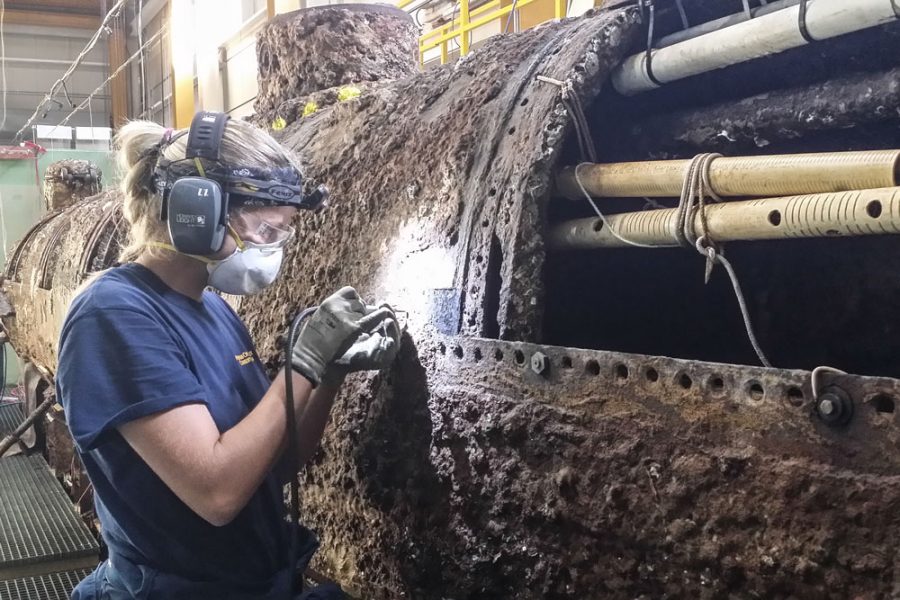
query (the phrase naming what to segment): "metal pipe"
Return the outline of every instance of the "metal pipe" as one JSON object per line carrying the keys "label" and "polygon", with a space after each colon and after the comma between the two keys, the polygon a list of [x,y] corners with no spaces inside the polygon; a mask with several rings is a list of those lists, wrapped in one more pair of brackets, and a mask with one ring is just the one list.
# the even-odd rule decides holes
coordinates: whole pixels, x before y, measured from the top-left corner
{"label": "metal pipe", "polygon": [[[754,197],[795,195],[900,186],[900,150],[874,151],[716,158],[710,165],[710,182],[714,192],[723,197],[745,196]],[[584,164],[579,170],[579,177],[587,192],[596,197],[680,197],[683,180],[691,163],[690,159],[602,164]],[[582,199],[583,195],[576,182],[573,167],[566,167],[557,175],[557,188],[561,194],[572,199]]]}
{"label": "metal pipe", "polygon": [[[900,233],[900,187],[729,202],[708,205],[706,211],[710,239],[719,242],[776,239],[856,236]],[[609,226],[620,236],[632,242],[649,245],[670,246],[675,244],[674,232],[677,225],[677,209],[660,209],[610,215],[606,217]],[[629,245],[614,237],[600,218],[586,218],[561,223],[550,230],[547,241],[551,250],[563,250],[620,247]],[[695,216],[695,231],[700,231],[700,214]]]}
{"label": "metal pipe", "polygon": [[800,5],[765,15],[664,48],[651,51],[652,76],[648,70],[647,53],[641,52],[626,59],[612,74],[614,88],[621,94],[632,95],[658,88],[663,84],[805,45],[811,41],[827,39],[894,21],[898,18],[893,0],[808,0],[804,29],[800,25]]}
{"label": "metal pipe", "polygon": [[[662,38],[654,43],[654,48],[662,48],[707,34],[749,20],[745,11],[737,13],[675,32]],[[800,4],[800,0],[780,0],[751,10],[752,19]]]}
{"label": "metal pipe", "polygon": [[0,442],[0,457],[2,457],[13,445],[19,441],[24,433],[43,415],[44,415],[55,402],[55,396],[51,396],[43,401],[15,430],[3,438]]}

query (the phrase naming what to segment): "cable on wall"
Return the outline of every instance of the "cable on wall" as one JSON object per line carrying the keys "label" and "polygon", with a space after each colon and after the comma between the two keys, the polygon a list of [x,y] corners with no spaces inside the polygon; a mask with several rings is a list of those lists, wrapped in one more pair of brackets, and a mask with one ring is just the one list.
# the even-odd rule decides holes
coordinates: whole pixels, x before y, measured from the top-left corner
{"label": "cable on wall", "polygon": [[124,70],[129,65],[139,58],[141,54],[146,48],[155,43],[167,34],[166,29],[162,29],[155,34],[140,48],[125,61],[103,82],[93,91],[61,121],[48,132],[51,134],[58,128],[67,124],[71,117],[88,105],[93,97],[102,90],[107,84]]}
{"label": "cable on wall", "polygon": [[15,137],[20,138],[25,131],[33,124],[35,120],[41,112],[42,107],[53,98],[69,76],[74,72],[84,59],[89,52],[95,47],[103,32],[108,29],[108,23],[118,15],[127,0],[118,0],[105,16],[100,25],[85,47],[72,63],[62,76],[54,82],[49,91],[37,106],[32,114],[23,126],[16,132]]}
{"label": "cable on wall", "polygon": [[0,132],[4,128],[7,120],[7,89],[8,89],[6,77],[6,60],[4,30],[5,6],[5,0],[0,0],[0,61],[2,61],[0,68],[2,83],[2,118],[0,118]]}

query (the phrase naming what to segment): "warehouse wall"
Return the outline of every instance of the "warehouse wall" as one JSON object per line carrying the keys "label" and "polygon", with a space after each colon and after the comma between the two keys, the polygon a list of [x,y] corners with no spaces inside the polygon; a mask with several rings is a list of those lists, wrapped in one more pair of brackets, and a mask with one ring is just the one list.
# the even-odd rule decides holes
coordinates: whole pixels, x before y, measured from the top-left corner
{"label": "warehouse wall", "polygon": [[[160,41],[149,46],[144,52],[143,59],[135,62],[129,70],[131,83],[131,115],[135,118],[151,120],[167,126],[171,126],[173,117],[171,108],[172,102],[170,44],[168,36],[163,36]],[[168,7],[164,4],[159,4],[154,12],[148,2],[142,17],[143,35],[140,39],[147,40],[169,24]],[[131,30],[128,52],[129,56],[140,47],[138,43],[137,22],[133,22]]]}
{"label": "warehouse wall", "polygon": [[[6,124],[0,132],[0,142],[9,142],[15,133],[34,111],[52,85],[84,47],[93,31],[70,28],[57,28],[17,25],[4,27],[6,78],[10,88],[6,92],[8,114]],[[87,54],[81,67],[70,77],[67,87],[69,99],[77,105],[106,78],[106,45],[99,44]],[[69,124],[77,126],[87,126],[92,122],[95,127],[109,126],[108,94],[104,91],[95,96],[91,103],[91,111],[84,111],[75,115]],[[53,103],[46,108],[46,116],[39,114],[35,124],[56,125],[72,110],[64,94],[59,93],[59,104]],[[30,132],[24,136],[30,139]]]}

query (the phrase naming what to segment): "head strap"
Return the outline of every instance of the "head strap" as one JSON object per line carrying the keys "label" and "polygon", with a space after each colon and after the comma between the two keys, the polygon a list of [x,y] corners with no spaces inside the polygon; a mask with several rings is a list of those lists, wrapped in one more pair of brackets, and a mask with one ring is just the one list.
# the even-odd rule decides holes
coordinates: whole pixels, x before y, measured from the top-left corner
{"label": "head strap", "polygon": [[[230,117],[226,113],[202,111],[195,115],[189,130],[183,130],[173,134],[173,130],[167,129],[159,143],[154,146],[158,157],[147,187],[162,197],[161,219],[166,220],[168,197],[171,189],[179,178],[197,176],[217,182],[220,186],[231,206],[286,206],[310,210],[318,210],[326,206],[328,191],[324,186],[320,186],[310,194],[304,194],[302,174],[293,167],[255,167],[226,165],[220,161],[220,149],[226,125]],[[171,161],[164,158],[159,151],[184,135],[188,135],[184,159]]]}
{"label": "head strap", "polygon": [[225,113],[201,111],[194,116],[190,129],[186,151],[186,159],[202,158],[214,161],[219,161],[221,143],[229,116]]}

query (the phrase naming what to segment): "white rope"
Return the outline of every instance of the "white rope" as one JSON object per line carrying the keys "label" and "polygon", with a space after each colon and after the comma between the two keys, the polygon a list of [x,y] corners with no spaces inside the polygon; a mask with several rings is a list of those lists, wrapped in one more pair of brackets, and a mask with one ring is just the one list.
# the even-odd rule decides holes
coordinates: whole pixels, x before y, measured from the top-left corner
{"label": "white rope", "polygon": [[[737,275],[732,265],[712,243],[708,236],[705,211],[706,207],[704,200],[707,196],[719,201],[709,182],[709,166],[718,155],[697,155],[686,173],[678,208],[679,221],[672,234],[676,243],[670,244],[644,244],[626,238],[613,228],[585,188],[579,173],[580,168],[591,163],[581,163],[575,167],[574,178],[580,190],[611,235],[628,246],[650,248],[692,246],[712,264],[721,264],[729,277],[738,303],[747,336],[756,355],[765,367],[771,368],[772,364],[767,357],[756,338],[748,306]],[[697,215],[701,218],[701,235],[697,237],[694,230]]]}
{"label": "white rope", "polygon": [[[677,222],[673,232],[676,241],[683,247],[693,247],[707,260],[706,279],[708,280],[714,264],[722,264],[731,282],[740,310],[748,339],[761,363],[770,369],[772,365],[763,351],[755,335],[748,306],[735,270],[709,235],[706,211],[706,198],[721,203],[721,199],[715,192],[710,181],[710,165],[722,155],[711,153],[697,155],[693,158],[685,175],[677,212]],[[696,234],[696,223],[699,217],[700,235]]]}
{"label": "white rope", "polygon": [[[768,368],[772,368],[772,364],[763,351],[755,335],[748,307],[736,273],[731,264],[723,255],[717,253],[711,248],[707,248],[707,256],[724,267],[731,281],[735,295],[737,299],[747,335],[750,342],[761,363]],[[713,250],[713,255],[709,254],[709,250]],[[698,250],[700,250],[699,243]]]}
{"label": "white rope", "polygon": [[643,248],[676,247],[680,244],[663,245],[655,244],[646,244],[630,240],[624,237],[613,228],[594,200],[587,191],[583,184],[578,170],[583,166],[591,164],[583,162],[576,166],[574,171],[574,175],[576,182],[582,193],[604,225],[607,230],[612,236],[626,245]]}
{"label": "white rope", "polygon": [[49,91],[44,97],[35,109],[33,113],[22,127],[16,132],[15,137],[19,138],[35,120],[40,113],[42,107],[53,98],[59,89],[70,75],[74,72],[90,51],[92,50],[99,40],[103,31],[107,28],[107,24],[116,16],[127,0],[118,0],[105,16],[99,27],[81,52],[61,77],[54,82]]}

